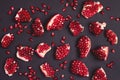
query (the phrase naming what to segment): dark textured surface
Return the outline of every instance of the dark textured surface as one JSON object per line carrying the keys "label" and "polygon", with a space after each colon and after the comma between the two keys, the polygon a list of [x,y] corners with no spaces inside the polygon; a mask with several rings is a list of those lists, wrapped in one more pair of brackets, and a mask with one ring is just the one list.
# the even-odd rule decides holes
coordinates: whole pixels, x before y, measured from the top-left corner
{"label": "dark textured surface", "polygon": [[[42,22],[44,26],[45,27],[49,19],[56,13],[60,13],[64,15],[65,16],[68,14],[72,15],[73,19],[76,20],[80,21],[80,22],[85,28],[84,32],[79,35],[80,36],[74,37],[73,37],[69,31],[68,26],[68,24],[70,23],[66,22],[63,29],[59,31],[54,31],[55,33],[55,37],[53,38],[50,37],[50,33],[52,32],[45,31],[45,34],[41,37],[33,37],[34,42],[29,42],[28,39],[32,36],[30,35],[25,33],[25,32],[18,36],[16,33],[17,30],[11,31],[9,30],[5,33],[4,34],[1,30],[0,33],[0,39],[1,39],[3,35],[9,32],[15,34],[15,40],[12,44],[8,49],[2,49],[4,48],[0,47],[0,80],[27,80],[27,78],[19,76],[18,77],[18,72],[22,71],[23,72],[27,70],[27,66],[31,66],[37,71],[37,75],[40,79],[41,80],[52,80],[49,78],[45,78],[44,76],[39,69],[39,65],[46,61],[50,63],[54,68],[58,68],[60,63],[65,60],[68,60],[69,64],[67,65],[68,67],[68,69],[62,70],[56,74],[60,77],[60,73],[61,74],[65,74],[65,78],[61,80],[64,80],[69,80],[69,76],[74,74],[72,74],[70,73],[69,68],[71,60],[78,59],[83,61],[84,62],[85,62],[89,69],[90,73],[90,77],[88,78],[84,78],[74,75],[75,79],[76,80],[91,80],[92,75],[93,71],[97,68],[102,67],[104,68],[107,74],[108,78],[108,80],[120,80],[120,52],[119,54],[120,45],[119,47],[120,44],[113,46],[109,44],[104,36],[104,33],[103,33],[97,37],[96,37],[90,33],[89,34],[88,27],[89,23],[93,21],[104,21],[108,24],[107,25],[106,29],[111,29],[114,31],[115,31],[119,38],[120,32],[120,22],[112,21],[108,18],[111,16],[119,17],[120,13],[120,5],[119,7],[120,0],[98,0],[101,1],[103,3],[104,7],[110,6],[111,7],[111,11],[106,11],[104,8],[105,12],[105,15],[98,14],[88,20],[83,18],[82,15],[80,19],[77,19],[76,16],[80,11],[82,8],[82,3],[86,0],[79,0],[79,5],[76,11],[74,11],[70,8],[67,8],[67,11],[63,13],[62,10],[63,4],[62,6],[59,2],[59,0],[4,0],[0,1],[0,31],[3,27],[7,27],[8,30],[9,25],[15,24],[13,19],[17,10],[22,7],[28,9],[30,5],[33,5],[41,7],[41,3],[44,2],[50,5],[52,9],[49,11],[49,15],[48,16],[44,16],[43,13],[40,13],[32,14],[32,18],[40,17]],[[54,48],[48,53],[47,54],[44,59],[39,58],[39,56],[35,54],[33,57],[33,60],[30,62],[24,62],[16,58],[15,53],[16,55],[16,46],[20,43],[23,45],[28,45],[33,47],[34,48],[41,42],[46,42],[50,45],[52,41],[55,41],[58,47],[59,44],[60,46],[60,40],[63,35],[67,36],[67,38],[66,43],[70,43],[71,47],[71,49],[70,53],[67,57],[60,61],[58,61],[54,59]],[[88,57],[84,59],[79,58],[79,53],[76,48],[76,46],[75,48],[76,42],[79,38],[79,37],[83,35],[87,35],[91,38],[92,42],[92,49],[98,46],[103,45],[107,45],[111,48],[113,48],[116,50],[115,54],[109,53],[109,56],[107,61],[100,61],[93,57],[92,53],[89,53]],[[3,65],[4,67],[5,60],[9,57],[15,57],[19,63],[20,68],[17,73],[15,73],[12,77],[8,77],[4,72]],[[8,12],[9,8],[11,5],[15,6],[15,9],[12,15],[12,16],[7,15],[7,10]],[[115,61],[115,66],[114,64],[113,69],[110,69],[106,67],[106,63],[108,63],[111,61]],[[11,54],[9,55],[5,54],[5,50],[10,50],[11,52]],[[32,23],[27,23],[28,26],[29,24],[29,29],[31,24]],[[61,78],[58,79],[60,80],[62,79]]]}

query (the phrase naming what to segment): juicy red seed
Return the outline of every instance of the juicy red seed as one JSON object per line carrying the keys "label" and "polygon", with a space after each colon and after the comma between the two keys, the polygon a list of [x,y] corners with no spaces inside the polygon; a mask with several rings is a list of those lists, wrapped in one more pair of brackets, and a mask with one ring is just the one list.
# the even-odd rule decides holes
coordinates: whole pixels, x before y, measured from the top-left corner
{"label": "juicy red seed", "polygon": [[9,29],[12,30],[14,28],[11,24],[11,26],[9,26]]}
{"label": "juicy red seed", "polygon": [[48,6],[44,3],[42,3],[42,7],[45,8]]}
{"label": "juicy red seed", "polygon": [[66,69],[68,67],[64,65],[62,68],[62,69]]}
{"label": "juicy red seed", "polygon": [[8,15],[11,15],[12,13],[12,11],[10,9],[8,12]]}
{"label": "juicy red seed", "polygon": [[53,80],[58,80],[58,77],[54,77]]}
{"label": "juicy red seed", "polygon": [[80,14],[77,14],[77,18],[80,18]]}
{"label": "juicy red seed", "polygon": [[67,64],[68,62],[66,60],[62,63]]}
{"label": "juicy red seed", "polygon": [[28,27],[29,26],[25,25],[24,28],[27,29]]}
{"label": "juicy red seed", "polygon": [[115,49],[111,49],[111,52],[114,53],[115,53]]}
{"label": "juicy red seed", "polygon": [[114,18],[115,17],[111,16],[110,19],[113,20]]}
{"label": "juicy red seed", "polygon": [[12,6],[9,8],[13,11],[14,10],[14,6]]}
{"label": "juicy red seed", "polygon": [[44,13],[46,11],[43,9],[40,11]]}
{"label": "juicy red seed", "polygon": [[55,42],[52,42],[51,45],[53,48],[55,46]]}
{"label": "juicy red seed", "polygon": [[113,68],[114,62],[115,61],[110,61],[112,62],[109,62],[106,66],[109,68]]}
{"label": "juicy red seed", "polygon": [[3,32],[7,32],[7,28],[3,28]]}
{"label": "juicy red seed", "polygon": [[52,8],[49,6],[47,6],[47,10],[50,10]]}
{"label": "juicy red seed", "polygon": [[28,66],[28,69],[31,70],[33,68],[30,66]]}
{"label": "juicy red seed", "polygon": [[110,7],[106,7],[106,10],[109,11],[110,9]]}
{"label": "juicy red seed", "polygon": [[120,19],[118,18],[114,19],[117,21],[120,21]]}
{"label": "juicy red seed", "polygon": [[32,5],[31,4],[30,9],[34,9],[34,6]]}
{"label": "juicy red seed", "polygon": [[10,54],[11,52],[8,50],[6,50],[6,54]]}
{"label": "juicy red seed", "polygon": [[73,10],[77,10],[76,9],[75,5],[74,7],[72,7]]}
{"label": "juicy red seed", "polygon": [[70,76],[70,80],[74,80],[74,77],[72,76]]}
{"label": "juicy red seed", "polygon": [[66,40],[66,36],[62,36],[62,40]]}
{"label": "juicy red seed", "polygon": [[67,3],[66,2],[65,7],[68,7],[69,5],[69,3]]}
{"label": "juicy red seed", "polygon": [[19,74],[20,76],[23,75],[21,72]]}
{"label": "juicy red seed", "polygon": [[58,69],[54,70],[57,72],[60,70]]}
{"label": "juicy red seed", "polygon": [[34,15],[35,11],[35,10],[31,10],[31,11]]}
{"label": "juicy red seed", "polygon": [[63,4],[64,2],[64,0],[60,0],[60,3]]}
{"label": "juicy red seed", "polygon": [[38,7],[36,7],[35,9],[36,11],[40,11],[42,10]]}
{"label": "juicy red seed", "polygon": [[46,11],[43,13],[46,15],[48,15],[48,12]]}
{"label": "juicy red seed", "polygon": [[66,42],[63,40],[59,41],[63,44]]}
{"label": "juicy red seed", "polygon": [[29,41],[32,42],[33,42],[33,38],[29,38]]}
{"label": "juicy red seed", "polygon": [[26,72],[25,71],[24,76],[27,76],[29,74]]}
{"label": "juicy red seed", "polygon": [[66,76],[63,74],[62,73],[61,78],[64,78]]}
{"label": "juicy red seed", "polygon": [[54,37],[55,35],[55,33],[53,31],[51,34],[51,37]]}
{"label": "juicy red seed", "polygon": [[64,64],[62,63],[61,62],[60,67],[63,68]]}
{"label": "juicy red seed", "polygon": [[62,11],[65,12],[66,10],[66,8],[63,8]]}

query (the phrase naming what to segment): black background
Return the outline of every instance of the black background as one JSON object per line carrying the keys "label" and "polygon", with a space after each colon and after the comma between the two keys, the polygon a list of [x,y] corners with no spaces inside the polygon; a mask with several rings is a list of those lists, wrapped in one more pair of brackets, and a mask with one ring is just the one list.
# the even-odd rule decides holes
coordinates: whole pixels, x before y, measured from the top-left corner
{"label": "black background", "polygon": [[[89,32],[88,27],[89,23],[93,21],[104,21],[107,23],[107,27],[104,29],[111,29],[114,31],[115,31],[119,38],[120,32],[120,22],[112,21],[110,20],[110,16],[112,16],[119,17],[120,13],[120,4],[119,6],[120,0],[98,0],[105,6],[103,7],[107,7],[110,6],[111,10],[112,11],[106,11],[104,8],[105,13],[104,15],[98,14],[88,20],[83,18],[82,15],[80,19],[76,18],[76,15],[81,11],[82,7],[82,5],[85,0],[79,0],[79,6],[78,6],[76,11],[74,11],[69,7],[66,12],[62,12],[62,9],[64,5],[59,4],[59,0],[1,0],[0,3],[0,30],[1,28],[0,35],[0,39],[5,34],[9,32],[15,34],[15,39],[13,43],[6,49],[2,49],[4,48],[0,47],[0,80],[27,80],[27,78],[19,76],[18,77],[18,72],[23,71],[21,72],[27,71],[27,66],[31,66],[37,71],[37,75],[40,79],[41,80],[52,80],[49,78],[45,78],[43,74],[41,72],[39,68],[39,65],[46,61],[50,63],[54,68],[58,68],[59,67],[59,63],[64,62],[62,61],[67,60],[68,62],[67,66],[68,68],[64,70],[62,70],[56,74],[59,78],[61,73],[62,74],[65,74],[65,78],[64,79],[58,78],[60,79],[58,80],[69,80],[69,76],[73,75],[75,78],[75,80],[91,80],[92,74],[96,68],[103,67],[105,70],[108,77],[108,80],[120,80],[120,54],[119,52],[120,44],[112,46],[106,39],[104,36],[104,32],[100,35],[96,37]],[[80,36],[74,37],[73,37],[69,31],[68,26],[69,22],[66,22],[63,29],[59,31],[53,31],[55,32],[55,36],[56,37],[52,38],[50,36],[51,31],[45,31],[44,35],[41,37],[33,37],[33,38],[34,42],[31,42],[27,40],[31,37],[32,37],[32,36],[28,34],[24,31],[21,35],[18,35],[16,34],[17,30],[12,30],[14,31],[7,30],[7,32],[5,33],[2,32],[2,28],[5,27],[8,29],[10,25],[13,25],[14,23],[14,18],[15,14],[21,7],[29,10],[29,6],[32,5],[40,7],[42,2],[44,2],[50,5],[52,9],[49,12],[48,16],[43,15],[43,13],[38,12],[35,14],[33,14],[31,13],[32,18],[35,19],[36,17],[40,17],[42,22],[44,26],[45,27],[47,23],[52,16],[57,13],[60,13],[64,15],[65,17],[68,13],[69,14],[73,17],[74,20],[78,20],[85,28],[84,32],[79,35]],[[39,58],[39,56],[35,54],[33,57],[33,60],[30,62],[24,62],[16,58],[15,53],[16,55],[16,48],[19,43],[20,43],[23,45],[28,45],[33,47],[34,48],[41,42],[46,42],[50,45],[52,41],[55,41],[57,46],[61,44],[60,41],[61,37],[65,35],[67,38],[66,43],[70,43],[71,47],[71,49],[70,53],[67,57],[60,61],[55,60],[54,57],[54,48],[48,53],[47,54],[44,59]],[[100,61],[95,58],[92,54],[93,53],[89,53],[88,57],[84,59],[79,58],[79,53],[76,48],[76,43],[81,35],[87,35],[91,38],[92,44],[92,49],[97,47],[98,46],[103,45],[107,45],[111,48],[114,48],[116,52],[114,53],[116,54],[109,53],[109,56],[107,61]],[[75,60],[73,59],[78,59],[84,62],[85,62],[89,69],[90,75],[90,77],[88,78],[84,78],[71,74],[71,71],[70,73],[69,68],[71,60]],[[15,73],[12,77],[8,77],[5,73],[3,68],[4,66],[5,60],[9,57],[15,57],[19,63],[20,68],[17,73]],[[108,62],[113,61],[115,62],[115,66],[114,64],[113,69],[110,69],[106,67],[106,63],[110,63]],[[15,10],[14,10],[12,15],[7,15],[7,13],[11,5],[15,6]],[[5,50],[10,50],[11,52],[11,54],[9,55],[5,54]],[[30,26],[28,27],[30,28],[31,23],[25,23]]]}

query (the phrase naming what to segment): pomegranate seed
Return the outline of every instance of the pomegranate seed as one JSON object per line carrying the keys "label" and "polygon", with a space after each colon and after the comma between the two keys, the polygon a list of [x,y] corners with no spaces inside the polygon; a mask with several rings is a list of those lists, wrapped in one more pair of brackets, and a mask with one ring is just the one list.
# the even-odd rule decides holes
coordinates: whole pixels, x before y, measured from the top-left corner
{"label": "pomegranate seed", "polygon": [[106,13],[103,11],[99,12],[103,15]]}
{"label": "pomegranate seed", "polygon": [[42,7],[45,8],[48,6],[44,3],[42,3]]}
{"label": "pomegranate seed", "polygon": [[66,42],[63,40],[59,41],[63,44]]}
{"label": "pomegranate seed", "polygon": [[114,53],[115,53],[115,49],[112,49],[111,52]]}
{"label": "pomegranate seed", "polygon": [[22,74],[20,71],[19,75],[21,76]]}
{"label": "pomegranate seed", "polygon": [[106,66],[109,68],[113,68],[114,62],[115,61],[110,61],[112,62],[109,62]]}
{"label": "pomegranate seed", "polygon": [[10,54],[11,52],[8,50],[6,50],[6,54]]}
{"label": "pomegranate seed", "polygon": [[66,8],[63,8],[62,11],[65,12],[66,10]]}
{"label": "pomegranate seed", "polygon": [[13,28],[12,24],[10,27],[9,25],[9,29],[12,30]]}
{"label": "pomegranate seed", "polygon": [[31,10],[35,8],[34,7],[32,4],[30,7]]}
{"label": "pomegranate seed", "polygon": [[45,11],[46,10],[42,9],[41,12],[44,13]]}
{"label": "pomegranate seed", "polygon": [[53,31],[51,34],[51,37],[54,37],[55,35],[55,33]]}
{"label": "pomegranate seed", "polygon": [[68,62],[66,60],[62,63],[67,64]]}
{"label": "pomegranate seed", "polygon": [[27,76],[29,74],[26,72],[25,71],[24,76]]}
{"label": "pomegranate seed", "polygon": [[61,69],[64,65],[62,62],[60,65]]}
{"label": "pomegranate seed", "polygon": [[70,80],[75,80],[73,76],[70,76]]}
{"label": "pomegranate seed", "polygon": [[110,19],[113,20],[114,18],[115,17],[111,16]]}
{"label": "pomegranate seed", "polygon": [[80,18],[80,14],[77,14],[77,18]]}
{"label": "pomegranate seed", "polygon": [[61,78],[64,78],[66,76],[63,74],[62,73]]}
{"label": "pomegranate seed", "polygon": [[33,39],[31,38],[28,39],[30,40],[28,41],[33,42]]}
{"label": "pomegranate seed", "polygon": [[10,9],[8,12],[8,15],[11,15],[12,13],[12,11]]}
{"label": "pomegranate seed", "polygon": [[75,6],[71,8],[74,10],[76,10],[76,6]]}
{"label": "pomegranate seed", "polygon": [[68,67],[64,65],[62,68],[62,69],[66,69]]}
{"label": "pomegranate seed", "polygon": [[13,11],[14,10],[14,6],[12,6],[9,8]]}
{"label": "pomegranate seed", "polygon": [[3,32],[7,32],[7,28],[3,28]]}
{"label": "pomegranate seed", "polygon": [[24,29],[27,29],[29,27],[26,25],[25,24]]}
{"label": "pomegranate seed", "polygon": [[46,11],[43,13],[46,15],[48,15],[48,12]]}
{"label": "pomegranate seed", "polygon": [[106,10],[109,11],[110,9],[110,7],[106,7]]}
{"label": "pomegranate seed", "polygon": [[31,70],[33,68],[30,66],[28,66],[28,69]]}
{"label": "pomegranate seed", "polygon": [[68,7],[69,5],[69,3],[67,3],[66,2],[65,7]]}
{"label": "pomegranate seed", "polygon": [[52,78],[54,79],[52,80],[58,80],[58,77],[56,76]]}
{"label": "pomegranate seed", "polygon": [[53,48],[55,46],[55,42],[52,42],[51,45]]}
{"label": "pomegranate seed", "polygon": [[31,11],[34,15],[35,11],[35,10],[31,10]]}
{"label": "pomegranate seed", "polygon": [[64,0],[60,0],[60,3],[63,4],[64,2]]}
{"label": "pomegranate seed", "polygon": [[120,19],[118,18],[114,19],[117,21],[120,21]]}
{"label": "pomegranate seed", "polygon": [[65,40],[66,38],[66,36],[62,36],[62,40]]}
{"label": "pomegranate seed", "polygon": [[36,7],[35,9],[36,11],[40,11],[42,10],[38,7]]}
{"label": "pomegranate seed", "polygon": [[47,10],[50,10],[51,9],[50,6],[47,6]]}
{"label": "pomegranate seed", "polygon": [[60,70],[58,69],[54,70],[57,72]]}

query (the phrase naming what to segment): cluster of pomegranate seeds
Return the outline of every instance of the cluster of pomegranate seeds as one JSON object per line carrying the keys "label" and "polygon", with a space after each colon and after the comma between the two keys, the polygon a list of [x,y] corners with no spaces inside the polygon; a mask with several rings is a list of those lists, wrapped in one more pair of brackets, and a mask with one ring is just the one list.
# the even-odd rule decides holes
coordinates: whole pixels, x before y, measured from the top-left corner
{"label": "cluster of pomegranate seeds", "polygon": [[78,5],[78,0],[69,0],[63,1],[65,0],[60,0],[60,3],[64,5],[64,8],[63,6],[62,10],[64,13],[69,5],[72,9],[72,10],[76,10]]}
{"label": "cluster of pomegranate seeds", "polygon": [[87,57],[89,52],[91,48],[91,41],[89,37],[87,36],[84,36],[80,37],[80,38],[78,42],[77,46],[80,52],[80,57],[82,58],[86,58]]}
{"label": "cluster of pomegranate seeds", "polygon": [[8,15],[11,15],[14,10],[14,6],[10,6],[10,9],[8,11]]}
{"label": "cluster of pomegranate seeds", "polygon": [[87,66],[85,65],[86,64],[79,60],[74,60],[71,65],[71,72],[74,74],[76,74],[83,77],[89,77],[89,72]]}
{"label": "cluster of pomegranate seeds", "polygon": [[98,1],[96,2],[92,0],[88,0],[84,2],[83,8],[81,14],[87,19],[93,17],[93,16],[101,11],[102,11],[103,7],[103,5]]}
{"label": "cluster of pomegranate seeds", "polygon": [[95,49],[92,51],[95,56],[99,59],[101,60],[105,60],[106,61],[108,57],[109,51],[109,47],[107,46],[102,46],[98,47],[97,49]]}
{"label": "cluster of pomegranate seeds", "polygon": [[103,68],[101,68],[103,67],[99,68],[95,71],[93,75],[92,80],[108,80],[105,72]]}
{"label": "cluster of pomegranate seeds", "polygon": [[50,46],[46,43],[41,43],[37,46],[36,51],[36,53],[42,58],[44,58],[47,52],[49,52],[51,50],[51,46]]}
{"label": "cluster of pomegranate seeds", "polygon": [[32,19],[30,13],[28,12],[29,11],[23,8],[20,8],[20,9],[17,13],[15,17],[15,20],[18,22],[30,22]]}
{"label": "cluster of pomegranate seeds", "polygon": [[74,21],[74,20],[70,22],[69,26],[70,30],[73,35],[73,36],[77,36],[82,32],[84,31],[84,27],[77,21]]}
{"label": "cluster of pomegranate seeds", "polygon": [[2,39],[1,41],[1,45],[3,48],[7,48],[13,41],[14,39],[14,35],[10,33],[6,34],[5,34]]}
{"label": "cluster of pomegranate seeds", "polygon": [[118,43],[118,37],[114,31],[110,29],[108,29],[107,31],[106,29],[105,35],[110,43],[113,45],[114,45]]}
{"label": "cluster of pomegranate seeds", "polygon": [[40,36],[44,34],[44,29],[42,24],[40,18],[36,18],[34,21],[33,25],[32,23],[33,34],[31,35],[36,36]]}
{"label": "cluster of pomegranate seeds", "polygon": [[89,28],[90,32],[91,32],[95,35],[100,35],[106,26],[106,23],[104,22],[100,23],[102,22],[95,21],[97,22],[92,22],[89,26]]}
{"label": "cluster of pomegranate seeds", "polygon": [[64,58],[69,54],[70,50],[70,45],[68,44],[64,44],[62,45],[57,47],[55,54],[55,58],[58,60],[60,60]]}
{"label": "cluster of pomegranate seeds", "polygon": [[30,66],[28,66],[28,68],[29,72],[22,72],[24,73],[20,72],[19,73],[20,76],[24,76],[27,77],[28,80],[40,80],[37,76],[36,71]]}
{"label": "cluster of pomegranate seeds", "polygon": [[4,66],[5,73],[9,76],[12,76],[16,71],[17,73],[18,68],[19,70],[18,62],[13,58],[7,58]]}
{"label": "cluster of pomegranate seeds", "polygon": [[55,76],[55,72],[54,68],[48,63],[47,62],[43,63],[41,66],[40,64],[40,69],[43,73],[45,76],[45,77],[49,77],[53,78]]}
{"label": "cluster of pomegranate seeds", "polygon": [[59,64],[60,68],[65,69],[67,68],[66,64],[68,63],[66,60],[65,61]]}
{"label": "cluster of pomegranate seeds", "polygon": [[107,67],[112,69],[114,64],[116,63],[114,61],[110,61],[108,64],[106,64]]}
{"label": "cluster of pomegranate seeds", "polygon": [[32,60],[32,56],[34,52],[34,48],[33,50],[32,47],[26,46],[18,46],[17,49],[17,53],[16,54],[17,58],[18,58],[26,62],[31,61]]}
{"label": "cluster of pomegranate seeds", "polygon": [[64,26],[65,19],[63,15],[59,14],[55,14],[50,20],[47,25],[47,27],[46,27],[48,31],[53,30],[61,30]]}
{"label": "cluster of pomegranate seeds", "polygon": [[35,12],[41,12],[45,15],[48,15],[48,11],[52,8],[50,6],[45,3],[41,3],[41,8],[38,7],[33,5],[30,6],[30,9],[33,14],[35,14]]}

